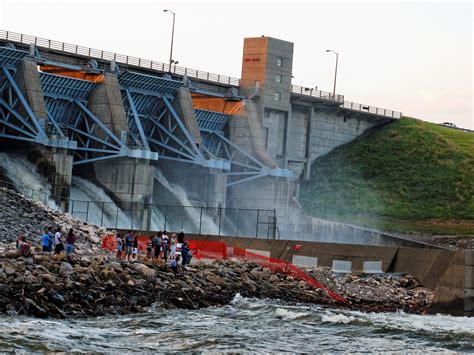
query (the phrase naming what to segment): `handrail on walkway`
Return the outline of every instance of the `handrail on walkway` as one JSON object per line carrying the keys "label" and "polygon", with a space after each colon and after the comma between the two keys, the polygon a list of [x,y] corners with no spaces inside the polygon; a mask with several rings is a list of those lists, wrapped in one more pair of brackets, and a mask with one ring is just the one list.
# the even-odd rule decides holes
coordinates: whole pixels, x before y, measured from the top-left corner
{"label": "handrail on walkway", "polygon": [[[35,46],[78,55],[110,61],[114,60],[115,62],[168,73],[170,72],[179,75],[185,75],[189,77],[210,82],[215,83],[238,87],[240,86],[240,79],[232,77],[164,63],[116,53],[95,49],[29,35],[4,30],[0,30],[0,39],[26,44],[35,44]],[[296,85],[291,85],[291,92],[295,94],[335,101],[343,104],[342,107],[346,109],[382,116],[393,118],[401,118],[402,114],[401,112],[356,103],[348,101],[344,101],[344,95],[336,94],[319,90],[315,90]]]}

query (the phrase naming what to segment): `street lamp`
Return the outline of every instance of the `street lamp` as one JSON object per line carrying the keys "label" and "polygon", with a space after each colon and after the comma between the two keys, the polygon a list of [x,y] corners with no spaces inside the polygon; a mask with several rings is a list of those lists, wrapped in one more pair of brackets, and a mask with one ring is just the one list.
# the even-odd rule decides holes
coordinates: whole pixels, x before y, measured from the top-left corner
{"label": "street lamp", "polygon": [[338,53],[333,50],[329,49],[327,49],[326,52],[334,52],[332,53],[336,54],[335,74],[334,80],[333,95],[333,99],[335,99],[336,85],[337,76],[338,58]]}
{"label": "street lamp", "polygon": [[173,15],[172,30],[171,40],[170,53],[169,64],[170,70],[171,72],[171,66],[174,62],[176,64],[179,62],[176,62],[172,59],[173,55],[173,49],[174,37],[175,19],[175,13],[172,11],[168,9],[164,9],[163,12],[169,12]]}

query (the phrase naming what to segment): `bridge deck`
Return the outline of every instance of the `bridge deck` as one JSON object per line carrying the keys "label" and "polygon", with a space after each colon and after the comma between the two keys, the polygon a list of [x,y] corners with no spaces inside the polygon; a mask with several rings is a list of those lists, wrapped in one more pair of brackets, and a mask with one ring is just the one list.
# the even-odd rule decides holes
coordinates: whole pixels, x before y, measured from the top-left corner
{"label": "bridge deck", "polygon": [[[26,44],[32,43],[39,47],[70,54],[108,61],[113,60],[119,64],[162,72],[163,73],[171,73],[190,77],[201,81],[225,85],[231,87],[240,87],[240,79],[218,74],[168,64],[140,58],[76,45],[9,31],[0,30],[0,41],[5,41]],[[343,95],[334,95],[330,93],[318,90],[314,90],[295,85],[292,85],[292,94],[309,98],[319,98],[328,102],[337,102],[342,104],[343,108],[356,112],[372,114],[378,116],[398,119],[402,116],[401,112],[345,101]]]}

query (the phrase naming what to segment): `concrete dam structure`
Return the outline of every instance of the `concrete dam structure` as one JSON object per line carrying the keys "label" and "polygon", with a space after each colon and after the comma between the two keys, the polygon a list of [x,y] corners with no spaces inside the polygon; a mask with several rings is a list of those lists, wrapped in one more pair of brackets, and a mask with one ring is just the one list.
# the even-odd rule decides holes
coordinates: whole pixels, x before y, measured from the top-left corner
{"label": "concrete dam structure", "polygon": [[[274,238],[278,229],[282,237],[299,233],[299,239],[333,239],[331,227],[323,225],[324,235],[318,235],[318,223],[308,217],[301,218],[298,201],[299,183],[308,179],[311,165],[315,159],[352,140],[371,128],[401,117],[401,112],[346,101],[343,95],[292,85],[293,43],[269,37],[246,38],[244,42],[241,79],[234,78],[6,31],[0,31],[0,152],[25,154],[51,186],[51,196],[62,210],[71,211],[71,187],[75,181],[90,181],[102,190],[132,221],[133,228],[150,230],[154,227],[153,220],[172,215],[171,209],[185,203],[200,208],[200,217],[191,209],[180,217],[176,215],[169,220],[199,218],[199,231],[204,223],[203,210],[214,229],[240,230],[240,235]],[[361,243],[370,242],[372,231],[359,233]],[[153,204],[167,205],[165,210],[153,210]],[[178,228],[169,223],[167,229]],[[257,225],[257,230],[247,227]]]}

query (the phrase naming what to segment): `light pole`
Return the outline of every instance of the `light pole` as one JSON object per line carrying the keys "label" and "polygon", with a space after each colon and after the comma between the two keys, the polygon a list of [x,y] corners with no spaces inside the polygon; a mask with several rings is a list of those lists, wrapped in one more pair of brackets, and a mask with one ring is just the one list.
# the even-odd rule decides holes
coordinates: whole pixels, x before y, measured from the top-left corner
{"label": "light pole", "polygon": [[334,78],[333,95],[333,99],[335,99],[336,87],[337,74],[338,60],[338,53],[336,51],[329,49],[327,49],[326,52],[334,52],[332,53],[336,54],[335,74]]}
{"label": "light pole", "polygon": [[[174,62],[173,58],[173,49],[174,37],[175,19],[175,13],[172,11],[168,9],[164,9],[163,12],[170,12],[173,16],[172,28],[171,43],[170,50],[169,67],[170,67],[169,69],[171,72],[171,66]],[[177,65],[177,62],[176,63]]]}

